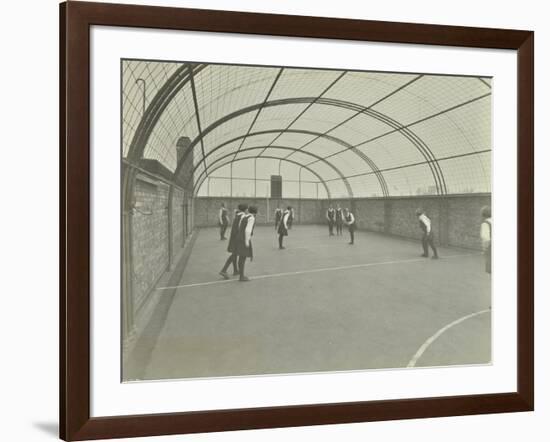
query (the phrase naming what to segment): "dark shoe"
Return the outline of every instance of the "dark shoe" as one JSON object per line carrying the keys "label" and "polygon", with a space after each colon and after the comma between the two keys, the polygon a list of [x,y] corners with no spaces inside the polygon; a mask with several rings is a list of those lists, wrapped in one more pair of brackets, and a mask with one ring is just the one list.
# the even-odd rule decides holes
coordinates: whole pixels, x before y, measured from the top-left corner
{"label": "dark shoe", "polygon": [[243,276],[244,277],[240,277],[239,280],[241,282],[247,282],[251,280],[247,277]]}
{"label": "dark shoe", "polygon": [[284,246],[280,246],[279,249],[281,250],[286,248]]}
{"label": "dark shoe", "polygon": [[233,274],[233,276],[235,276],[239,275],[239,272],[238,271],[234,271]]}
{"label": "dark shoe", "polygon": [[347,244],[351,245],[354,245],[354,242],[350,242]]}
{"label": "dark shoe", "polygon": [[434,257],[433,255],[431,259],[439,259],[439,256],[438,255],[434,255]]}
{"label": "dark shoe", "polygon": [[228,272],[220,271],[219,274],[220,275],[226,280],[229,279],[229,275],[226,273]]}
{"label": "dark shoe", "polygon": [[428,257],[428,255],[426,254],[422,254],[419,256],[424,257]]}

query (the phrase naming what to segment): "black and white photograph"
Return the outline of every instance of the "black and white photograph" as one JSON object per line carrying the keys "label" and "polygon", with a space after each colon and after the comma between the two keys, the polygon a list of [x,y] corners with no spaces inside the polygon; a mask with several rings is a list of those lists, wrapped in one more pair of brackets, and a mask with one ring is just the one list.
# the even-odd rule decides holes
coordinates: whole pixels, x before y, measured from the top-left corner
{"label": "black and white photograph", "polygon": [[3,364],[1,441],[23,442],[105,440],[200,442],[349,442],[418,440],[424,442],[546,442],[550,417],[549,274],[545,266],[550,238],[548,97],[550,93],[550,30],[544,2],[393,0],[381,2],[294,0],[28,0],[5,3],[2,33],[2,223]]}
{"label": "black and white photograph", "polygon": [[121,150],[122,378],[124,382],[369,370],[464,366],[492,364],[491,216],[492,152],[492,78],[476,75],[446,75],[425,73],[340,70],[289,66],[236,65],[194,61],[122,59],[120,63]]}

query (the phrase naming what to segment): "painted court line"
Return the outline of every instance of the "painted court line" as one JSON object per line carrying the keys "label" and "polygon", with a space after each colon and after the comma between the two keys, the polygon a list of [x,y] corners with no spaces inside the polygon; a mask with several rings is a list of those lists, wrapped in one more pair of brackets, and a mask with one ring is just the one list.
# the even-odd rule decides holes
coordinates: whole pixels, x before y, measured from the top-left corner
{"label": "painted court line", "polygon": [[[344,266],[324,268],[315,269],[292,272],[288,272],[273,274],[258,275],[250,278],[252,281],[260,279],[273,278],[285,276],[290,276],[323,272],[360,268],[396,264],[420,262],[425,262],[427,258],[414,258],[416,259],[379,262],[359,264]],[[236,279],[220,280],[205,282],[158,288],[155,290],[165,290],[183,288],[190,288],[195,287],[221,284],[238,282],[237,278]],[[457,255],[444,256],[443,259],[470,256],[478,254],[461,254]]]}
{"label": "painted court line", "polygon": [[[305,249],[326,248],[332,248],[341,246],[343,248],[349,249],[349,244],[346,242],[340,242],[342,243],[332,244],[324,244],[312,246],[310,245],[300,245],[288,247],[285,248],[290,251],[300,249]],[[277,249],[279,245],[275,244],[275,249]]]}
{"label": "painted court line", "polygon": [[481,311],[467,315],[454,321],[442,328],[424,342],[424,343],[418,350],[410,361],[407,366],[409,368],[415,367],[416,364],[420,358],[428,348],[434,342],[443,334],[448,330],[453,327],[469,319],[477,316],[491,311],[490,309],[486,309]]}

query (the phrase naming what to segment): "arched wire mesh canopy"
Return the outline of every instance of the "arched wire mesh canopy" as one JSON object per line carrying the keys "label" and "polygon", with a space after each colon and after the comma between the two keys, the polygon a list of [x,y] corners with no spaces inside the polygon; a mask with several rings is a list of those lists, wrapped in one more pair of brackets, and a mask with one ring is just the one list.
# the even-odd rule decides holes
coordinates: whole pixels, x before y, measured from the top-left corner
{"label": "arched wire mesh canopy", "polygon": [[124,60],[122,64],[122,81],[123,155],[126,162],[136,165],[145,159],[157,163],[180,183],[193,189],[195,195],[268,196],[270,175],[283,175],[284,196],[321,198],[364,197],[491,192],[491,79],[474,77],[247,66]]}

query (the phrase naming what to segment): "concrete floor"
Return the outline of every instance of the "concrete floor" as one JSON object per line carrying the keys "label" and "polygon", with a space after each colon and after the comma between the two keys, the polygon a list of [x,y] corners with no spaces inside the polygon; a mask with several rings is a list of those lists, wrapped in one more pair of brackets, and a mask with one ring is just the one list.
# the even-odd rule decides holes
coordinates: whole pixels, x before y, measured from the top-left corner
{"label": "concrete floor", "polygon": [[163,379],[371,369],[406,367],[414,356],[418,356],[415,366],[434,366],[490,363],[491,357],[491,315],[488,311],[458,323],[442,333],[419,356],[418,351],[429,338],[458,319],[491,308],[490,277],[484,273],[482,257],[479,253],[460,249],[440,248],[441,260],[420,258],[420,243],[367,232],[356,232],[356,245],[347,245],[349,235],[328,237],[328,228],[321,226],[294,226],[285,240],[286,250],[278,250],[275,232],[272,227],[257,227],[253,238],[255,259],[245,265],[251,282],[223,281],[217,274],[228,255],[225,251],[227,242],[219,240],[217,229],[202,229],[199,233],[182,278],[164,314],[157,317],[155,336],[138,343],[134,352],[143,356],[129,360],[134,366],[125,367],[126,379]]}

